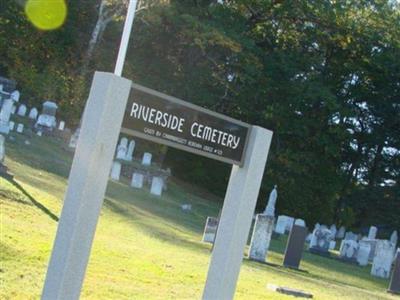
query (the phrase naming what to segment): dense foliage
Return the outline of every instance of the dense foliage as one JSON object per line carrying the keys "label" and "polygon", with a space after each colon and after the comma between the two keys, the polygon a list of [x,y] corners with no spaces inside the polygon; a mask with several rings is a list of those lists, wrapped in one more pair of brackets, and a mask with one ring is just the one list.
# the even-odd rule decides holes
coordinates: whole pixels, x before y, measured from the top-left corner
{"label": "dense foliage", "polygon": [[[253,124],[274,130],[274,136],[259,202],[260,209],[266,204],[266,198],[273,185],[278,184],[279,197],[277,212],[303,218],[311,225],[315,222],[343,224],[347,226],[360,227],[372,224],[400,228],[400,10],[394,1],[339,0],[329,1],[232,0],[223,2],[200,0],[142,1],[136,19],[124,76],[148,86]],[[22,7],[12,0],[4,0],[0,11],[0,74],[16,79],[26,101],[39,104],[44,98],[52,98],[62,104],[64,115],[72,121],[78,122],[93,69],[112,71],[121,32],[122,18],[117,14],[104,30],[91,58],[87,62],[87,48],[98,18],[100,4],[117,5],[115,1],[68,1],[69,13],[67,22],[60,30],[53,32],[39,32],[25,19]],[[202,185],[219,194],[223,194],[229,175],[229,166],[169,148],[165,163],[171,166],[175,175]]]}

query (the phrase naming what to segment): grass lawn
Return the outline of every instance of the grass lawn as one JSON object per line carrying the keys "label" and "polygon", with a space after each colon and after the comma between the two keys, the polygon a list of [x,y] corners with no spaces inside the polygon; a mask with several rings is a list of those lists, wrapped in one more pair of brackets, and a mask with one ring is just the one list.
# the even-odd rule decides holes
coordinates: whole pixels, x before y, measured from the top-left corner
{"label": "grass lawn", "polygon": [[[203,227],[207,216],[218,216],[219,206],[205,197],[194,194],[190,188],[171,182],[168,190],[161,198],[150,196],[148,190],[134,190],[125,183],[110,182],[98,225],[81,297],[87,299],[200,299],[206,277],[210,255],[210,245],[201,242]],[[0,208],[1,212],[0,229],[0,299],[36,299],[40,297],[42,287],[65,191],[72,154],[63,149],[61,142],[51,138],[34,136],[29,139],[31,143],[28,147],[23,143],[28,138],[14,134],[15,140],[6,139],[6,164],[15,176],[15,183],[0,177]],[[363,268],[305,252],[301,267],[305,271],[296,271],[277,266],[272,266],[244,260],[236,292],[236,299],[295,299],[266,289],[268,283],[297,288],[313,293],[315,299],[400,299],[385,292],[390,281],[378,279],[369,275],[370,266]],[[268,261],[278,265],[282,264],[285,238],[272,241]],[[192,203],[192,212],[183,212],[180,208],[181,203]]]}

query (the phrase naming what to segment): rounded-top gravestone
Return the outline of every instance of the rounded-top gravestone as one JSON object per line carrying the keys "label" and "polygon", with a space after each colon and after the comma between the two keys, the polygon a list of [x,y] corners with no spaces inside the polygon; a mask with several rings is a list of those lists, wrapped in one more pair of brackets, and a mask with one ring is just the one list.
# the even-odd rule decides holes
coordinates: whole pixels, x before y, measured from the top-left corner
{"label": "rounded-top gravestone", "polygon": [[18,109],[17,113],[18,115],[23,117],[25,116],[27,111],[27,107],[23,104],[21,104]]}

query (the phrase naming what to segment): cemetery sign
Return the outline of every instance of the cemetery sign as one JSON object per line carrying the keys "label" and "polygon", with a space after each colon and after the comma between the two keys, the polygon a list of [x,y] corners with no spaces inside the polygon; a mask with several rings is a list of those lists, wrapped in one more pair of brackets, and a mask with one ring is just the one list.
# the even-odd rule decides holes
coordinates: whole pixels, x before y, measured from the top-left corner
{"label": "cemetery sign", "polygon": [[133,83],[127,107],[125,111],[121,132],[187,151],[225,162],[242,166],[250,129],[250,125],[228,117],[205,109],[184,101]]}

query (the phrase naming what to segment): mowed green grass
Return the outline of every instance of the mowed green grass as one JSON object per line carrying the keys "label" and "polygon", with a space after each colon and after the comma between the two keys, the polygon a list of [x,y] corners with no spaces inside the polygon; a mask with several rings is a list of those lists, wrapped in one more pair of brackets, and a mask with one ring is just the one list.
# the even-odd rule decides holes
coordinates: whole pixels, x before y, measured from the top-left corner
{"label": "mowed green grass", "polygon": [[[201,242],[203,227],[207,216],[216,216],[220,208],[210,197],[201,197],[192,192],[194,188],[185,188],[174,182],[170,182],[168,191],[160,198],[151,196],[147,190],[134,190],[125,183],[109,182],[107,193],[99,221],[82,292],[82,299],[200,299],[206,277],[210,255],[210,245]],[[72,154],[63,149],[63,143],[52,138],[34,136],[30,138],[14,135],[17,139],[6,142],[6,164],[15,175],[15,184],[0,177],[0,203],[1,207],[0,250],[0,299],[39,299],[57,226],[57,219],[61,210]],[[304,290],[313,293],[315,299],[399,299],[386,293],[388,281],[369,276],[370,267],[363,268],[305,252],[301,267],[303,271],[295,271],[281,267],[285,242],[284,238],[280,240],[273,240],[267,260],[279,266],[273,266],[252,262],[245,259],[242,266],[235,299],[295,299],[266,289],[267,283],[281,285]],[[179,206],[184,203],[192,203],[192,212],[182,212]],[[32,143],[28,146],[24,145],[26,138]]]}

